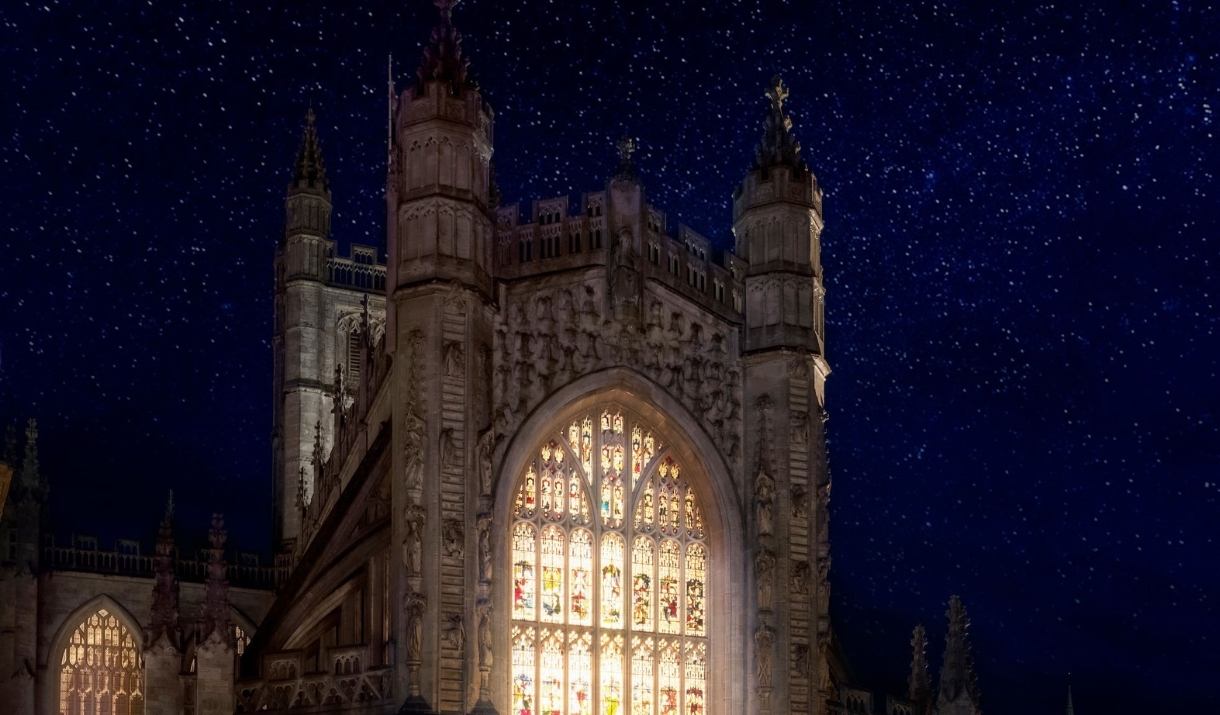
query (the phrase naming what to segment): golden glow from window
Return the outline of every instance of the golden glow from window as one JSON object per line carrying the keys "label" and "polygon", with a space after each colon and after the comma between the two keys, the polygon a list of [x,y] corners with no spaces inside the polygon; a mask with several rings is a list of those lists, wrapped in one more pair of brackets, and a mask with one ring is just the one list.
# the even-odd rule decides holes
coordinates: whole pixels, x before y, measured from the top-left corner
{"label": "golden glow from window", "polygon": [[511,533],[512,565],[512,715],[704,715],[707,646],[706,585],[709,553],[704,518],[697,495],[685,479],[688,465],[681,464],[651,428],[616,406],[582,415],[544,441],[516,482]]}
{"label": "golden glow from window", "polygon": [[72,634],[61,656],[59,715],[142,715],[144,711],[143,670],[139,646],[133,636],[119,620],[105,609],[100,609],[80,623]]}

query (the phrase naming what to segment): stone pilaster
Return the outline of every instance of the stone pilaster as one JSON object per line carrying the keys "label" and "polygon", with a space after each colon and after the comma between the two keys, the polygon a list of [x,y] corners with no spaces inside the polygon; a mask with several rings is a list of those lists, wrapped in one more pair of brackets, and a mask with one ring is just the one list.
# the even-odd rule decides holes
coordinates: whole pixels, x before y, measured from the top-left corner
{"label": "stone pilaster", "polygon": [[196,645],[196,670],[195,715],[232,715],[235,709],[235,699],[234,690],[236,657],[234,645],[226,639],[220,631],[214,631]]}

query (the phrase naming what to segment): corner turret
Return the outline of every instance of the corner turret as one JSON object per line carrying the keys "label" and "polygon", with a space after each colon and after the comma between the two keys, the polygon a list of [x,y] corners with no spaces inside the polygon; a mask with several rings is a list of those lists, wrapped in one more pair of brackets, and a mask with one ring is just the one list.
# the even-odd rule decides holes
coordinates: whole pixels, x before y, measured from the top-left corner
{"label": "corner turret", "polygon": [[285,227],[277,269],[277,278],[279,283],[298,278],[323,280],[330,228],[332,199],[315,125],[315,116],[311,108],[306,115],[306,122],[288,186],[285,204]]}
{"label": "corner turret", "polygon": [[824,360],[823,298],[824,290],[820,260],[820,235],[823,227],[822,191],[800,154],[801,149],[792,132],[792,122],[783,109],[789,92],[778,75],[764,94],[770,104],[762,140],[757,148],[751,170],[733,194],[735,253],[748,263],[746,282],[746,351],[754,352],[780,348],[807,349]]}
{"label": "corner turret", "polygon": [[[489,164],[493,151],[492,114],[469,75],[469,63],[461,53],[461,36],[452,24],[453,0],[437,0],[441,20],[431,33],[413,83],[392,100],[392,142],[387,183],[387,215],[388,293],[434,281],[455,282],[473,289],[489,299],[491,295],[492,222],[489,211]],[[390,317],[391,331],[397,318]]]}

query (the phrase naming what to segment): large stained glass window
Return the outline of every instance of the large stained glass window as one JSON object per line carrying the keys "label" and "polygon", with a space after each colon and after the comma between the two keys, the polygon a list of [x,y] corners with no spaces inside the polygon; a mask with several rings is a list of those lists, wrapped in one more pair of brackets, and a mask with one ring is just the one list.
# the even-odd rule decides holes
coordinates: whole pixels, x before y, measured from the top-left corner
{"label": "large stained glass window", "polygon": [[581,415],[547,438],[517,480],[512,529],[512,715],[705,715],[708,547],[700,501],[686,478],[691,465],[681,463],[656,431],[624,409],[612,405]]}
{"label": "large stained glass window", "polygon": [[61,656],[59,715],[142,715],[144,711],[143,672],[140,649],[131,632],[110,612],[102,608],[81,622],[72,634]]}

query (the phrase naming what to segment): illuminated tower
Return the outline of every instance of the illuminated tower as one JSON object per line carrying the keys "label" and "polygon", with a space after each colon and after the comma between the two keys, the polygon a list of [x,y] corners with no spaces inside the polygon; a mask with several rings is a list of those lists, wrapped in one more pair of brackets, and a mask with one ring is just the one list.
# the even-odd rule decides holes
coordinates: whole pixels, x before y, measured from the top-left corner
{"label": "illuminated tower", "polygon": [[[391,584],[403,609],[395,609],[394,633],[400,646],[394,690],[406,694],[406,708],[451,712],[468,710],[462,676],[463,668],[485,687],[490,658],[482,658],[453,639],[439,637],[441,625],[463,616],[471,623],[466,591],[447,587],[467,579],[467,561],[461,549],[441,551],[441,532],[474,534],[477,514],[490,510],[490,498],[482,502],[477,482],[466,477],[474,472],[477,446],[490,421],[489,394],[492,332],[492,221],[489,211],[489,164],[492,152],[492,112],[469,77],[467,60],[462,57],[460,35],[451,23],[453,0],[437,0],[441,18],[427,42],[415,79],[393,100],[392,141],[387,182],[387,352],[392,354],[392,457],[393,483],[393,544],[403,544],[404,557],[392,559]],[[488,593],[471,594],[486,603]]]}
{"label": "illuminated tower", "polygon": [[298,537],[301,518],[297,507],[300,473],[312,473],[311,457],[314,425],[327,407],[325,386],[332,378],[319,353],[324,342],[325,321],[321,313],[321,298],[326,275],[332,202],[312,110],[308,112],[285,201],[285,230],[276,252],[275,271],[274,395],[273,476],[274,543]]}
{"label": "illuminated tower", "polygon": [[745,261],[745,299],[742,337],[745,371],[745,404],[757,429],[746,431],[745,476],[753,492],[751,521],[757,598],[753,638],[759,712],[822,713],[826,699],[835,698],[830,665],[828,500],[829,488],[824,431],[824,381],[830,370],[825,358],[822,318],[823,291],[819,241],[822,228],[822,191],[802,157],[784,106],[788,91],[776,75],[765,94],[769,106],[755,160],[733,196],[733,229],[737,256]]}

